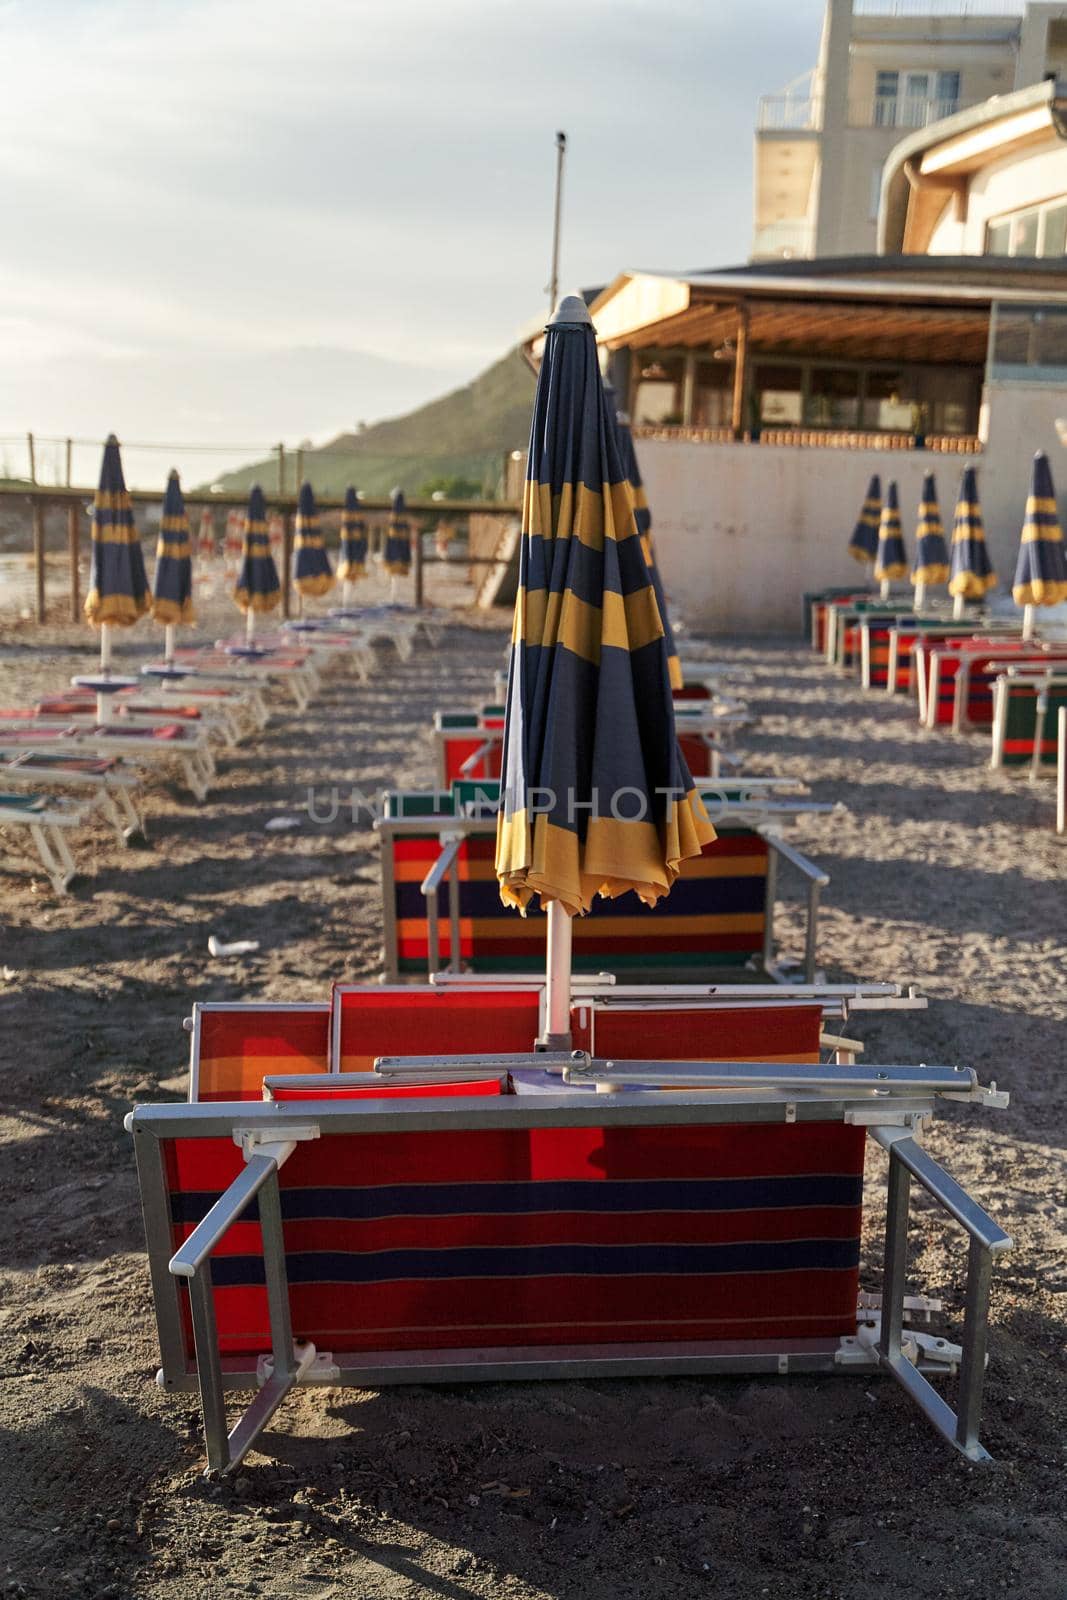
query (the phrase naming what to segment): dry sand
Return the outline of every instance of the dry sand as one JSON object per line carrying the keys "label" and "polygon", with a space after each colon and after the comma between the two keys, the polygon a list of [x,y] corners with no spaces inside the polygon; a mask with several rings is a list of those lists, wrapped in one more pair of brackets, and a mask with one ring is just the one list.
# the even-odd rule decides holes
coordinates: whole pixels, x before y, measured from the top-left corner
{"label": "dry sand", "polygon": [[[379,948],[377,856],[372,832],[345,822],[273,834],[263,823],[302,802],[309,786],[421,782],[432,777],[427,722],[438,703],[473,704],[501,657],[504,628],[456,617],[439,649],[401,665],[387,649],[367,690],[334,676],[303,727],[287,716],[224,765],[220,788],[202,809],[161,784],[150,793],[151,848],[123,853],[101,829],[91,840],[89,874],[63,902],[26,873],[2,876],[0,1179],[4,1223],[0,1267],[0,1595],[218,1600],[243,1594],[318,1600],[347,1595],[643,1600],[708,1593],[718,1600],[990,1596],[1061,1600],[1067,1592],[1063,1503],[1064,1136],[1067,945],[1063,887],[1067,856],[1052,842],[1050,792],[984,771],[985,745],[921,736],[907,706],[839,682],[793,641],[723,644],[720,655],[749,666],[759,727],[744,739],[752,770],[800,775],[849,813],[802,824],[796,840],[831,871],[820,954],[831,978],[919,979],[933,1002],[928,1013],[887,1015],[861,1025],[874,1060],[966,1060],[1013,1092],[1008,1112],[945,1114],[927,1143],[1015,1235],[1017,1250],[996,1270],[985,1435],[996,1464],[975,1469],[945,1448],[888,1379],[605,1382],[301,1393],[288,1402],[234,1484],[205,1483],[195,1397],[165,1397],[153,1384],[157,1356],[131,1152],[121,1121],[133,1100],[180,1095],[187,1043],[180,1024],[195,999],[322,997],[331,979],[374,976]],[[0,634],[2,703],[59,686],[89,658],[79,630],[10,624]],[[912,1242],[913,1287],[946,1298],[945,1332],[958,1337],[964,1258],[957,1236],[920,1202]],[[242,962],[208,960],[208,933],[261,940],[260,954]],[[879,1286],[875,1230],[865,1251],[865,1286]],[[872,1155],[867,1180],[876,1199],[885,1163]],[[796,940],[800,907],[790,907],[782,928]]]}

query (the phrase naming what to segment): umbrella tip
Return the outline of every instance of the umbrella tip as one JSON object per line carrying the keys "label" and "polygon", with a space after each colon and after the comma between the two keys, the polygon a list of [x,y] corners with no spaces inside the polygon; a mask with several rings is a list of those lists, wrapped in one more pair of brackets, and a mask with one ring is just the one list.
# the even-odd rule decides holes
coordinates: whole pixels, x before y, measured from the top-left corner
{"label": "umbrella tip", "polygon": [[110,432],[105,442],[107,446],[118,446],[119,442],[116,434]]}
{"label": "umbrella tip", "polygon": [[169,472],[168,477],[169,480],[177,480],[179,477],[178,468],[172,467]]}
{"label": "umbrella tip", "polygon": [[568,294],[561,297],[554,311],[547,322],[546,327],[563,326],[580,326],[593,327],[592,320],[583,297],[577,294]]}

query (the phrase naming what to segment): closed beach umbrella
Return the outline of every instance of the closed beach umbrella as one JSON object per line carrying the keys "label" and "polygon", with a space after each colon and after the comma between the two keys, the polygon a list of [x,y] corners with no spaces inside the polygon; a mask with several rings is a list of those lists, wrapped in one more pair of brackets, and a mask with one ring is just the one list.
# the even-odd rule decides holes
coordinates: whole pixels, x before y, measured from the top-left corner
{"label": "closed beach umbrella", "polygon": [[297,590],[305,597],[324,596],[334,585],[334,576],[325,547],[313,490],[310,482],[304,482],[300,488],[295,522],[293,579]]}
{"label": "closed beach umbrella", "polygon": [[91,559],[90,590],[85,602],[85,615],[93,626],[131,626],[146,614],[150,606],[149,588],[141,543],[135,526],[130,498],[125,484],[118,440],[112,434],[106,442],[100,478],[91,513]]}
{"label": "closed beach umbrella", "polygon": [[383,562],[384,569],[395,577],[406,576],[410,570],[411,558],[411,526],[407,516],[403,490],[395,487],[391,495],[391,510],[387,529]]}
{"label": "closed beach umbrella", "polygon": [[870,479],[860,516],[852,532],[848,548],[855,559],[866,564],[874,561],[877,553],[881,512],[881,486],[879,474],[874,474]]}
{"label": "closed beach umbrella", "polygon": [[664,590],[656,561],[651,526],[651,514],[637,460],[628,412],[616,409],[616,393],[612,385],[604,385],[609,410],[613,412],[617,426],[621,458],[625,475],[633,490],[635,518],[663,626],[666,643],[669,677],[672,689],[680,689],[683,684],[683,675],[675,643]]}
{"label": "closed beach umbrella", "polygon": [[896,482],[888,483],[885,503],[882,508],[873,576],[882,583],[883,594],[887,594],[889,581],[907,576],[908,566],[903,540]]}
{"label": "closed beach umbrella", "polygon": [[366,576],[367,544],[367,530],[365,518],[360,510],[357,491],[350,485],[346,490],[340,530],[340,557],[337,570],[338,576],[346,585]]}
{"label": "closed beach umbrella", "polygon": [[[168,478],[156,555],[156,564],[153,590],[152,611],[154,619],[169,629],[180,623],[191,624],[195,619],[192,595],[192,571],[190,527],[177,471],[172,469]],[[171,654],[172,638],[168,636],[167,656]]]}
{"label": "closed beach umbrella", "polygon": [[949,576],[949,554],[944,535],[934,474],[927,472],[923,480],[916,536],[915,562],[911,575],[915,590],[915,602],[917,609],[922,606],[927,585],[946,583]]}
{"label": "closed beach umbrella", "polygon": [[246,616],[248,636],[253,637],[255,615],[268,613],[280,605],[281,589],[277,568],[270,550],[264,496],[259,484],[251,488],[245,519],[241,566],[234,592],[234,599],[238,607]]}
{"label": "closed beach umbrella", "polygon": [[956,506],[950,555],[950,570],[948,590],[955,600],[954,615],[961,616],[964,600],[981,600],[997,583],[986,545],[974,467],[967,467],[962,474],[959,496]]}
{"label": "closed beach umbrella", "polygon": [[536,894],[548,911],[548,1038],[559,1041],[569,1032],[570,918],[589,909],[596,895],[615,897],[631,889],[650,906],[669,892],[682,864],[715,836],[678,747],[663,625],[638,532],[633,495],[603,392],[591,320],[581,297],[566,296],[549,323],[536,394],[523,506],[519,580],[508,683],[496,865],[502,900],[524,912]]}
{"label": "closed beach umbrella", "polygon": [[1043,451],[1034,456],[1031,483],[1012,593],[1016,604],[1024,607],[1024,638],[1031,635],[1033,623],[1033,608],[1037,606],[1054,606],[1067,600],[1067,562],[1049,462]]}

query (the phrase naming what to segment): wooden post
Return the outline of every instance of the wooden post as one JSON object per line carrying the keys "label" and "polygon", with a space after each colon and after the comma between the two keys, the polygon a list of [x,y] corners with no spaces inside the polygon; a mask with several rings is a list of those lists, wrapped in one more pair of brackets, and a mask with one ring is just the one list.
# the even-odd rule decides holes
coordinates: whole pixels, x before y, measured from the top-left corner
{"label": "wooden post", "polygon": [[291,513],[283,512],[282,568],[281,579],[283,616],[287,619],[291,617],[291,590],[292,544],[293,535]]}
{"label": "wooden post", "polygon": [[75,623],[81,620],[79,559],[80,531],[79,507],[73,500],[68,507],[68,541],[70,604],[70,619]]}
{"label": "wooden post", "polygon": [[285,491],[285,447],[283,442],[280,442],[277,447],[278,453],[278,491],[279,495],[284,495]]}
{"label": "wooden post", "polygon": [[738,314],[732,408],[732,430],[735,439],[742,439],[745,424],[744,411],[747,388],[747,372],[749,313],[748,305],[743,303],[738,306]]}
{"label": "wooden post", "polygon": [[682,404],[682,424],[690,427],[694,422],[697,359],[695,351],[691,350],[685,356]]}
{"label": "wooden post", "polygon": [[44,518],[45,508],[43,500],[34,497],[32,511],[33,547],[35,574],[36,604],[36,622],[41,623],[45,622],[46,604],[45,579],[45,533]]}
{"label": "wooden post", "polygon": [[413,603],[416,608],[422,608],[424,602],[423,597],[423,582],[424,578],[423,557],[423,541],[424,531],[421,519],[416,519],[416,524],[413,530],[412,559],[413,573]]}
{"label": "wooden post", "polygon": [[71,487],[72,483],[72,440],[68,437],[65,442],[65,479],[66,487]]}
{"label": "wooden post", "polygon": [[36,484],[35,445],[33,433],[28,431],[27,437],[29,468],[29,480],[31,484]]}
{"label": "wooden post", "polygon": [[295,492],[298,494],[303,481],[303,450],[298,448],[296,452],[296,473]]}

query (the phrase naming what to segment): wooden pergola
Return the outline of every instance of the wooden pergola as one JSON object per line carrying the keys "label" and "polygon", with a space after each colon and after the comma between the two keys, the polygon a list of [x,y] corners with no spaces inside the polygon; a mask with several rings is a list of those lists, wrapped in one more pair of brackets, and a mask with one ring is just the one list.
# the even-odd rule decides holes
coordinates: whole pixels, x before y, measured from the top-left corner
{"label": "wooden pergola", "polygon": [[634,293],[635,278],[610,286],[591,308],[601,344],[610,349],[710,349],[733,359],[732,428],[741,434],[749,365],[755,355],[801,356],[853,361],[900,361],[904,352],[909,363],[981,367],[985,361],[993,294],[976,299],[942,293],[927,296],[873,291],[869,286],[841,284],[805,294],[802,279],[779,284],[767,278],[757,285],[740,273],[732,284],[722,278],[712,287],[693,281],[663,280],[664,293],[658,297],[646,279]]}

